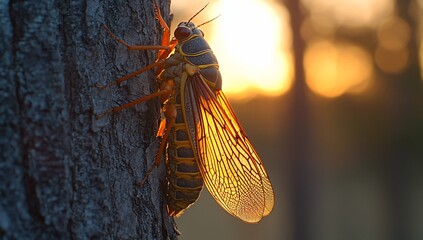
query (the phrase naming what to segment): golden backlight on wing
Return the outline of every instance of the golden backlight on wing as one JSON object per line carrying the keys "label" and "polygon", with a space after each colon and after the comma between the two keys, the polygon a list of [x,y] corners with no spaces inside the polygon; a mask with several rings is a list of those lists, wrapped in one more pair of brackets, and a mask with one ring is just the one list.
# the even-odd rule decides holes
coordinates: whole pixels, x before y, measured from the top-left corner
{"label": "golden backlight on wing", "polygon": [[246,222],[257,222],[264,216],[268,215],[273,208],[274,200],[273,190],[263,164],[239,123],[222,91],[213,92],[205,82],[204,78],[199,74],[192,76],[188,76],[182,86],[183,105],[185,109],[185,118],[190,130],[190,137],[196,156],[198,165],[205,184],[213,197],[226,211]]}

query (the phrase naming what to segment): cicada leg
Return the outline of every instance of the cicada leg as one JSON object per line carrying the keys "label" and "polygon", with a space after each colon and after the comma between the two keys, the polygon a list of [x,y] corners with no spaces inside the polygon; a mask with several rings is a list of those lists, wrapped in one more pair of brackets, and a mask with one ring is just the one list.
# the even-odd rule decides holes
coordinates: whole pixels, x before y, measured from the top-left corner
{"label": "cicada leg", "polygon": [[168,123],[166,127],[166,130],[161,140],[159,148],[155,159],[153,163],[150,167],[146,173],[146,174],[142,180],[138,182],[138,184],[141,188],[143,186],[150,175],[154,169],[154,167],[156,167],[160,165],[161,160],[161,156],[165,147],[167,143],[167,139],[170,132],[174,124],[175,120],[173,117]]}
{"label": "cicada leg", "polygon": [[170,47],[167,45],[131,45],[127,43],[123,40],[119,38],[111,32],[111,31],[107,26],[103,25],[102,27],[107,31],[110,36],[118,42],[123,45],[129,50],[168,50]]}
{"label": "cicada leg", "polygon": [[160,138],[164,136],[166,127],[166,118],[163,118],[160,123],[159,126],[158,130],[156,134],[156,137]]}
{"label": "cicada leg", "polygon": [[[162,40],[162,46],[170,46],[170,29],[168,25],[166,23],[161,14],[160,9],[156,1],[157,0],[153,0],[156,16],[156,17],[158,20],[164,31],[163,33]],[[161,54],[161,52],[159,52],[159,57]]]}
{"label": "cicada leg", "polygon": [[[155,75],[158,75],[164,68],[165,61],[174,49],[178,42],[176,38],[170,39],[170,30],[163,18],[156,0],[153,1],[156,17],[164,31],[163,33],[161,45],[145,45],[143,46],[131,45],[119,38],[111,32],[111,30],[104,25],[103,27],[114,40],[123,45],[129,50],[159,50],[155,63],[149,65],[145,67],[118,79],[106,85],[97,87],[103,89],[118,84],[144,72],[156,67]],[[155,160],[143,179],[138,184],[142,186],[148,178],[155,166],[159,166],[162,153],[167,143],[168,136],[174,124],[176,115],[176,110],[173,104],[169,104],[168,110],[164,107],[163,113],[165,113],[166,119],[162,120],[160,127],[157,133],[157,137],[162,137],[158,152],[156,156]],[[117,112],[156,97],[162,97],[161,101],[164,102],[171,94],[173,90],[173,83],[161,83],[160,91],[135,100],[123,105],[108,110],[96,116],[97,120],[108,114]]]}
{"label": "cicada leg", "polygon": [[99,119],[103,117],[108,114],[117,112],[127,108],[131,107],[135,105],[149,100],[156,97],[162,96],[168,94],[170,94],[171,90],[165,89],[167,90],[162,90],[143,97],[139,98],[135,100],[125,104],[108,110],[104,112],[97,115],[96,114],[96,119]]}
{"label": "cicada leg", "polygon": [[[159,55],[160,57],[164,51],[165,53],[165,50],[171,50],[172,46],[170,39],[170,29],[163,18],[161,14],[160,9],[156,1],[157,0],[153,0],[154,8],[156,15],[156,17],[164,31],[163,33],[161,45],[146,45],[142,46],[134,45],[130,45],[121,39],[116,36],[104,25],[103,26],[104,29],[108,32],[110,36],[123,45],[129,50],[160,50]],[[164,57],[160,59],[163,59],[167,57],[167,56]]]}
{"label": "cicada leg", "polygon": [[178,43],[176,39],[170,40],[170,30],[168,26],[161,15],[161,13],[157,3],[155,0],[153,0],[156,17],[164,31],[163,33],[161,45],[131,45],[119,38],[114,34],[111,31],[107,26],[103,25],[103,28],[107,31],[109,35],[119,43],[125,46],[129,50],[159,50],[158,55],[156,61],[152,64],[118,79],[108,84],[99,86],[97,86],[101,89],[116,85],[133,77],[151,69],[157,67],[156,75],[162,71],[165,60],[170,54]]}
{"label": "cicada leg", "polygon": [[[158,136],[162,136],[162,137],[158,151],[155,160],[152,165],[149,169],[144,177],[139,183],[140,186],[143,186],[145,182],[146,181],[153,170],[155,166],[159,166],[160,165],[161,155],[166,146],[167,142],[167,139],[175,123],[175,120],[177,115],[177,111],[175,105],[174,98],[170,98],[164,102],[163,111],[165,116],[165,120],[162,120],[159,130],[157,134]],[[163,131],[164,127],[166,129],[164,133],[163,135]]]}
{"label": "cicada leg", "polygon": [[154,63],[147,66],[134,72],[120,78],[119,78],[116,80],[105,85],[102,85],[98,86],[98,88],[103,89],[107,88],[111,86],[120,84],[120,83],[125,81],[144,72],[156,67],[160,66],[164,64],[165,60],[159,60]]}

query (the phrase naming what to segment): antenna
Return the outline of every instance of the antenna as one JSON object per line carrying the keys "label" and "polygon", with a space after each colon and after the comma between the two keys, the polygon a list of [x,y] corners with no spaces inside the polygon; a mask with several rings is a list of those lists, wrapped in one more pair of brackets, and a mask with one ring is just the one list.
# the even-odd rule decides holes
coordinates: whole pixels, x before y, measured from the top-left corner
{"label": "antenna", "polygon": [[191,20],[195,17],[208,6],[209,3],[206,4],[206,5],[195,14],[193,14],[195,15],[191,17],[188,21],[188,23],[192,21]]}
{"label": "antenna", "polygon": [[208,23],[220,17],[221,15],[220,13],[219,15],[210,20],[207,21],[197,26],[198,29],[199,27]]}

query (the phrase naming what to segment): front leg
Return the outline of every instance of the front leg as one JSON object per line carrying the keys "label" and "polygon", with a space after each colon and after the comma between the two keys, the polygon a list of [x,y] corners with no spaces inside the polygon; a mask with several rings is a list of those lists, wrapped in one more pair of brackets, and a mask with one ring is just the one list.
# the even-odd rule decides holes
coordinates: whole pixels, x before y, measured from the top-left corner
{"label": "front leg", "polygon": [[168,45],[131,45],[127,43],[123,40],[119,38],[111,32],[111,30],[105,25],[101,26],[107,31],[109,35],[119,43],[123,45],[129,50],[170,50],[170,46]]}

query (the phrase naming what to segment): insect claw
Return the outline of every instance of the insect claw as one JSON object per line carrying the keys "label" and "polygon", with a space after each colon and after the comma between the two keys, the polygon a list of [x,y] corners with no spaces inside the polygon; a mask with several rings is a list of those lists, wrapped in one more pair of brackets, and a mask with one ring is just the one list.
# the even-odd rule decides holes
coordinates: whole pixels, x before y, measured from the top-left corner
{"label": "insect claw", "polygon": [[96,115],[97,116],[95,116],[97,120],[98,120],[111,113],[118,111],[118,110],[115,109],[120,108],[118,107],[116,108],[108,109],[108,110]]}
{"label": "insect claw", "polygon": [[110,111],[106,111],[102,113],[95,115],[96,120],[98,120],[102,118],[106,115],[110,113],[111,112],[113,111],[108,110]]}
{"label": "insect claw", "polygon": [[100,84],[101,83],[97,83],[92,86],[101,90],[105,89],[107,85],[108,84],[104,85]]}
{"label": "insect claw", "polygon": [[99,84],[97,84],[97,87],[101,90],[103,90],[112,86],[117,85],[117,83],[118,82],[114,81],[112,82],[111,82],[107,84],[103,85]]}
{"label": "insect claw", "polygon": [[145,176],[142,180],[137,182],[136,184],[140,187],[142,187],[145,183],[148,178],[148,176]]}
{"label": "insect claw", "polygon": [[145,183],[152,172],[153,171],[155,166],[158,166],[154,163],[153,162],[152,166],[151,166],[142,180],[137,182],[137,185],[140,187],[142,187]]}

